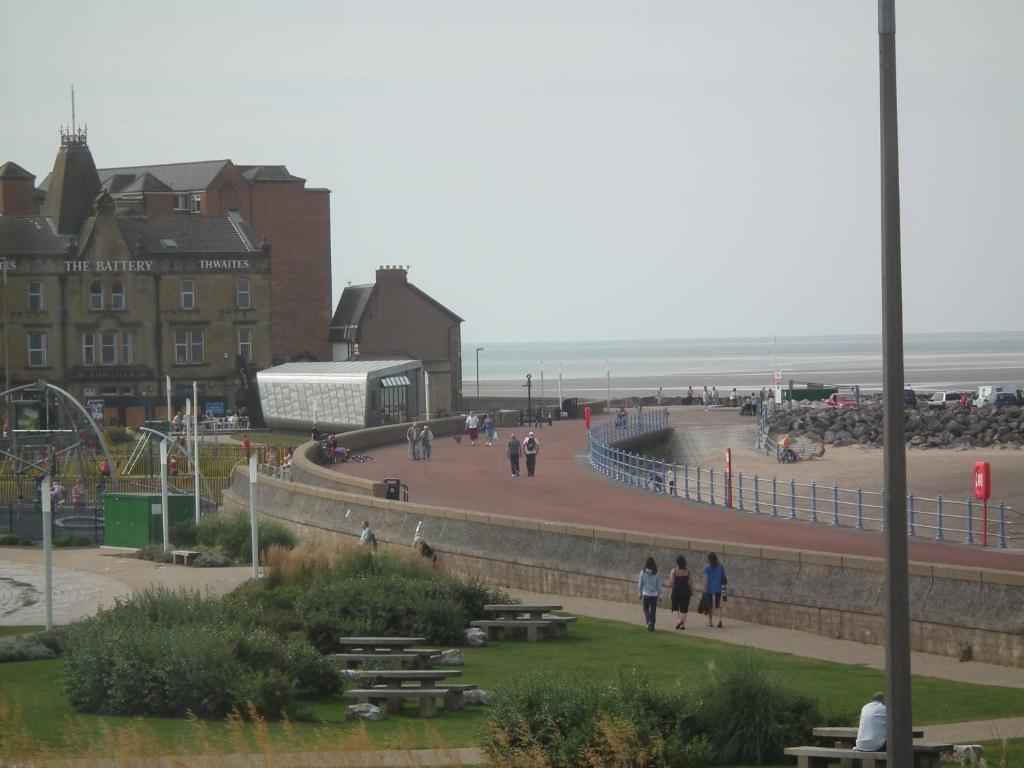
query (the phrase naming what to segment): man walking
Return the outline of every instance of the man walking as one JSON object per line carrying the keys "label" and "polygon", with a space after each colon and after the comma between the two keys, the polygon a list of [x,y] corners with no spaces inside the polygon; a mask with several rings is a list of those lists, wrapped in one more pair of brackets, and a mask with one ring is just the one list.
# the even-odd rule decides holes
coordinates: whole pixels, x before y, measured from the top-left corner
{"label": "man walking", "polygon": [[410,448],[410,454],[413,461],[419,460],[419,448],[420,436],[417,427],[417,423],[413,422],[407,431],[407,438]]}
{"label": "man walking", "polygon": [[374,552],[377,548],[377,541],[374,533],[367,519],[362,522],[362,530],[359,541],[360,546],[370,546]]}
{"label": "man walking", "polygon": [[471,441],[471,445],[475,446],[477,442],[480,423],[479,418],[471,411],[466,420],[466,430],[468,433]]}
{"label": "man walking", "polygon": [[513,477],[518,477],[520,473],[520,442],[513,433],[507,445],[507,453],[510,463],[511,473]]}
{"label": "man walking", "polygon": [[525,454],[527,471],[529,477],[533,477],[535,473],[537,455],[539,451],[539,443],[532,430],[526,439],[523,443],[523,451]]}

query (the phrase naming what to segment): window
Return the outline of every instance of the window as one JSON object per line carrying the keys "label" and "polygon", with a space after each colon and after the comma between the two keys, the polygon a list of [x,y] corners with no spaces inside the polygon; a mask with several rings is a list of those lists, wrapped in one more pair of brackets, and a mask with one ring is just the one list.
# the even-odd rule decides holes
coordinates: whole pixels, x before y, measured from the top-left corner
{"label": "window", "polygon": [[101,282],[95,281],[90,284],[90,310],[103,310],[103,288]]}
{"label": "window", "polygon": [[201,364],[204,360],[204,332],[200,330],[177,330],[175,334],[175,364]]}
{"label": "window", "polygon": [[111,308],[114,310],[125,310],[125,292],[124,283],[121,281],[115,281],[112,286],[111,293]]}
{"label": "window", "polygon": [[28,346],[28,365],[31,367],[45,367],[47,363],[46,358],[46,332],[30,332],[27,334]]}
{"label": "window", "polygon": [[100,334],[100,361],[102,365],[115,365],[117,353],[117,341],[118,335],[116,331],[102,331]]}
{"label": "window", "polygon": [[238,353],[246,363],[252,363],[252,356],[253,332],[251,328],[238,328]]}
{"label": "window", "polygon": [[133,342],[132,333],[129,329],[122,332],[122,355],[121,364],[127,366],[133,364]]}
{"label": "window", "polygon": [[175,197],[175,204],[174,209],[186,211],[189,210],[189,194],[177,194]]}
{"label": "window", "polygon": [[42,282],[38,281],[31,281],[29,284],[29,311],[43,311],[43,291]]}
{"label": "window", "polygon": [[239,309],[251,309],[251,285],[249,279],[239,279],[237,283],[236,292],[236,304]]}
{"label": "window", "polygon": [[84,332],[82,339],[83,350],[82,357],[83,365],[91,366],[95,364],[95,338],[93,332]]}
{"label": "window", "polygon": [[190,205],[189,209],[191,213],[201,213],[201,193],[193,193],[190,198]]}
{"label": "window", "polygon": [[195,283],[193,279],[181,279],[181,305],[182,309],[189,310],[195,309]]}

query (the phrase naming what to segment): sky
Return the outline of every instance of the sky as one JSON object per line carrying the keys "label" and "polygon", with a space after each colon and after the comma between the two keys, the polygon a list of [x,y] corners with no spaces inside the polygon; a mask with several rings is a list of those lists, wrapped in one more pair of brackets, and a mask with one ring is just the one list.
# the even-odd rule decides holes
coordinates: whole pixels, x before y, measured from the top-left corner
{"label": "sky", "polygon": [[[332,189],[333,300],[349,284],[371,283],[378,265],[409,264],[409,280],[464,318],[463,340],[480,342],[878,333],[881,327],[877,0],[343,0],[331,2],[72,2],[0,0],[0,163],[11,159],[43,179],[53,165],[60,126],[70,121],[69,86],[75,84],[78,121],[88,123],[90,145],[98,167],[230,158],[238,164],[283,164],[314,186]],[[896,0],[904,305],[906,332],[1021,330],[1024,154],[1024,4],[1018,0]]]}

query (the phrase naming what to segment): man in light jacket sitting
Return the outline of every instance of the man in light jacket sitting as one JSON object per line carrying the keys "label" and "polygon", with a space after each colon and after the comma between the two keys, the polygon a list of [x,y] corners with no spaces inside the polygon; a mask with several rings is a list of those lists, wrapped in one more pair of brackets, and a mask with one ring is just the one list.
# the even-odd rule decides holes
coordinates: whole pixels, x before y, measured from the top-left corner
{"label": "man in light jacket sitting", "polygon": [[856,751],[873,752],[880,752],[885,751],[887,734],[887,712],[884,693],[878,692],[872,696],[871,701],[864,705],[861,711],[855,747]]}

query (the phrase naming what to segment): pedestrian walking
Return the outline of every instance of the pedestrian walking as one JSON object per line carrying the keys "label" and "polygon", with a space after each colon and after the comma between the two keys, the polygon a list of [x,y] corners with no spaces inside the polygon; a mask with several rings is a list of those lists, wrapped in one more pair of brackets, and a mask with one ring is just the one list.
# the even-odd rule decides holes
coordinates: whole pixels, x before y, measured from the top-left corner
{"label": "pedestrian walking", "polygon": [[705,412],[709,412],[712,402],[711,394],[708,389],[706,385],[703,388],[702,397],[701,397]]}
{"label": "pedestrian walking", "polygon": [[639,575],[638,584],[638,591],[642,601],[643,611],[645,622],[649,631],[654,631],[655,627],[657,605],[661,590],[661,581],[654,558],[649,555]]}
{"label": "pedestrian walking", "polygon": [[690,581],[690,573],[687,567],[687,560],[682,554],[676,557],[676,565],[669,574],[669,581],[672,587],[671,598],[671,611],[679,615],[679,620],[675,627],[679,630],[685,630],[685,624],[692,595],[692,589]]}
{"label": "pedestrian walking", "polygon": [[535,428],[539,429],[542,428],[543,422],[543,412],[541,406],[538,406],[535,416]]}
{"label": "pedestrian walking", "polygon": [[428,424],[424,424],[420,436],[420,443],[423,460],[429,461],[431,456],[431,450],[433,439],[433,434]]}
{"label": "pedestrian walking", "polygon": [[246,460],[248,461],[251,455],[251,441],[247,434],[245,434],[242,441],[243,453]]}
{"label": "pedestrian walking", "polygon": [[708,598],[707,607],[708,627],[714,626],[715,609],[718,608],[718,618],[717,627],[722,629],[722,604],[725,599],[725,588],[728,581],[724,567],[720,562],[716,553],[710,552],[707,556],[707,564],[704,568],[705,578],[704,592]]}
{"label": "pedestrian walking", "polygon": [[469,435],[471,441],[471,445],[475,446],[478,438],[480,422],[479,418],[471,411],[466,420],[466,431]]}
{"label": "pedestrian walking", "polygon": [[521,445],[515,434],[512,434],[507,446],[507,456],[510,462],[511,474],[514,477],[518,477],[520,473],[520,461]]}
{"label": "pedestrian walking", "polygon": [[406,434],[408,445],[409,443],[411,460],[415,461],[419,460],[419,449],[420,435],[417,426],[417,422],[413,422],[408,429]]}
{"label": "pedestrian walking", "polygon": [[731,408],[737,406],[737,390],[735,386],[731,390],[729,399]]}
{"label": "pedestrian walking", "polygon": [[712,404],[717,406],[718,402],[718,398],[717,387],[713,385],[712,390]]}
{"label": "pedestrian walking", "polygon": [[687,391],[686,401],[686,405],[693,405],[693,390],[692,386],[688,386]]}
{"label": "pedestrian walking", "polygon": [[539,453],[539,442],[531,430],[522,445],[525,456],[527,472],[529,477],[535,476],[537,454]]}
{"label": "pedestrian walking", "polygon": [[483,422],[483,428],[486,440],[485,445],[488,446],[492,446],[494,438],[494,426],[495,422],[493,416],[489,413],[485,415]]}
{"label": "pedestrian walking", "polygon": [[359,541],[360,546],[367,546],[372,547],[372,551],[376,551],[377,547],[377,542],[374,531],[371,528],[368,520],[364,520],[362,523],[362,530]]}

